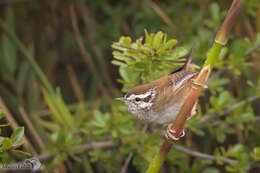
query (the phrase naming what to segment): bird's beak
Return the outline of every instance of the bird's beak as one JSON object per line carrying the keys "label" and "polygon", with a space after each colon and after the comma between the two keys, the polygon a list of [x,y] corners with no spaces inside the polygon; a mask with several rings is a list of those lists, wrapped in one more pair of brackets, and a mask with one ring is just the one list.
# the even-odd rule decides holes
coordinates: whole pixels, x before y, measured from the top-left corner
{"label": "bird's beak", "polygon": [[120,101],[124,101],[127,100],[123,97],[119,97],[121,98],[116,98],[114,99]]}

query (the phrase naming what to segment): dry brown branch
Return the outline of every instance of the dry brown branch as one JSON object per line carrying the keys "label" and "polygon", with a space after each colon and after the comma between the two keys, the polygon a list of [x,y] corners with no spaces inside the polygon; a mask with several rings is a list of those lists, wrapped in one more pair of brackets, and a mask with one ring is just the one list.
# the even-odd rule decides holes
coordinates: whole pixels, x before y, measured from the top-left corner
{"label": "dry brown branch", "polygon": [[127,170],[129,164],[133,156],[133,153],[130,153],[127,158],[120,172],[121,173],[125,173]]}
{"label": "dry brown branch", "polygon": [[260,45],[256,45],[256,46],[252,48],[247,51],[245,56],[249,56],[250,55],[254,52],[258,50],[260,47]]}
{"label": "dry brown branch", "polygon": [[[148,169],[147,169],[146,173],[153,173],[158,172],[167,155],[171,148],[173,144],[172,138],[179,139],[183,133],[183,127],[185,122],[187,118],[191,114],[193,107],[195,104],[199,96],[200,92],[202,89],[202,87],[196,87],[198,88],[193,88],[190,90],[188,95],[181,109],[176,118],[169,128],[170,128],[170,130],[167,135],[171,137],[171,140],[167,139],[164,142],[159,151],[150,164]],[[202,69],[197,77],[194,82],[201,85],[205,85],[206,82],[209,76],[211,69],[210,70],[210,65],[208,65]]]}
{"label": "dry brown branch", "polygon": [[[3,112],[8,122],[10,122],[10,125],[13,131],[15,131],[19,126],[15,119],[14,119],[12,114],[11,114],[9,110],[6,106],[3,100],[2,99],[1,97],[0,99],[0,108]],[[33,154],[36,154],[36,152],[32,145],[29,141],[25,135],[24,134],[23,139],[25,146],[31,150]]]}
{"label": "dry brown branch", "polygon": [[82,54],[83,58],[90,69],[91,72],[94,78],[98,83],[98,88],[100,88],[105,98],[105,99],[109,100],[108,93],[109,93],[107,89],[102,85],[101,81],[98,77],[98,72],[97,72],[94,64],[90,55],[85,48],[83,40],[79,30],[76,16],[75,12],[74,7],[72,4],[70,7],[70,14],[73,28],[76,38],[76,40],[79,46],[81,54]]}
{"label": "dry brown branch", "polygon": [[32,124],[32,123],[29,118],[24,109],[21,105],[19,108],[19,110],[28,128],[30,133],[35,140],[37,145],[40,149],[42,152],[45,148],[45,146],[42,140],[36,130]]}
{"label": "dry brown branch", "polygon": [[[191,89],[181,109],[176,118],[172,124],[171,129],[171,130],[176,132],[173,134],[171,134],[177,138],[178,138],[181,136],[184,124],[186,120],[186,116],[187,118],[191,113],[192,109],[196,102],[202,89],[202,87],[196,87],[196,89]],[[198,76],[194,82],[195,83],[197,83],[201,85],[205,85],[206,82],[210,73],[210,65],[208,65],[201,70]]]}
{"label": "dry brown branch", "polygon": [[69,77],[72,88],[76,96],[80,103],[83,103],[85,99],[84,96],[84,95],[78,82],[78,80],[74,70],[72,66],[71,65],[67,65],[66,67]]}
{"label": "dry brown branch", "polygon": [[[237,160],[233,159],[231,159],[223,157],[216,157],[212,155],[207,154],[196,151],[191,150],[184,147],[178,145],[174,145],[173,148],[178,151],[180,151],[192,156],[201,158],[209,160],[217,161],[221,161],[225,163],[232,164],[237,164],[238,162]],[[255,167],[259,167],[260,169],[260,164],[256,164],[256,163],[249,162],[250,165]]]}
{"label": "dry brown branch", "polygon": [[[119,146],[111,141],[103,141],[101,142],[92,142],[88,144],[85,144],[79,145],[76,147],[74,148],[77,150],[81,150],[86,151],[96,148],[105,149],[112,148],[117,146]],[[32,156],[37,158],[42,162],[47,161],[53,158],[54,156],[48,153],[43,153],[45,154],[37,155]],[[19,164],[20,164],[24,162],[19,162],[14,165]]]}
{"label": "dry brown branch", "polygon": [[2,4],[6,4],[6,5],[14,3],[19,3],[24,2],[29,0],[1,0],[0,2],[0,6]]}
{"label": "dry brown branch", "polygon": [[105,63],[104,58],[102,54],[102,50],[100,48],[95,42],[96,30],[95,26],[96,26],[95,20],[92,17],[91,11],[82,0],[74,0],[76,9],[81,13],[81,16],[86,27],[85,33],[87,35],[90,42],[90,46],[91,46],[97,58],[98,62],[101,67],[104,77],[105,80],[111,92],[114,93],[115,90],[116,92],[116,88],[113,83],[110,77],[108,67],[107,69],[107,64]]}
{"label": "dry brown branch", "polygon": [[[231,106],[225,110],[223,115],[221,116],[225,116],[227,115],[233,110],[239,107],[244,105],[244,104],[252,102],[258,99],[260,97],[254,96],[252,96],[247,99],[241,101]],[[209,114],[211,115],[207,115],[201,118],[200,121],[194,124],[196,126],[200,126],[206,123],[207,122],[217,118],[220,117],[219,115],[215,114]]]}
{"label": "dry brown branch", "polygon": [[75,34],[76,40],[78,44],[80,51],[83,56],[84,59],[90,70],[93,74],[94,77],[97,78],[96,74],[98,73],[96,72],[94,63],[90,55],[85,48],[85,46],[81,35],[79,30],[76,16],[75,11],[73,5],[71,5],[70,10],[70,15],[72,23],[73,29]]}
{"label": "dry brown branch", "polygon": [[175,29],[175,26],[171,20],[168,16],[168,15],[164,13],[160,7],[154,2],[150,0],[146,0],[146,1],[148,4],[155,12],[171,29]]}
{"label": "dry brown branch", "polygon": [[[127,170],[128,166],[130,163],[130,162],[134,155],[133,156],[133,152],[129,154],[125,162],[124,163],[124,164],[120,172],[121,173],[125,173]],[[145,133],[149,126],[147,123],[143,128],[142,131],[142,133]]]}
{"label": "dry brown branch", "polygon": [[215,39],[215,42],[221,44],[221,45],[225,45],[226,44],[228,40],[228,36],[232,28],[234,22],[240,11],[241,7],[243,3],[243,0],[233,0],[232,4],[224,21]]}

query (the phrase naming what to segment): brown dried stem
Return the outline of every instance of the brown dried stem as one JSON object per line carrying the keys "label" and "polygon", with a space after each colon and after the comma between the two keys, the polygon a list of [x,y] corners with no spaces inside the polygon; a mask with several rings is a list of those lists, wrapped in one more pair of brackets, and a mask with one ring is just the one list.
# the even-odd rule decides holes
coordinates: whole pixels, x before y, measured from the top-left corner
{"label": "brown dried stem", "polygon": [[115,94],[116,90],[117,90],[113,83],[112,79],[110,78],[109,71],[107,65],[104,60],[104,56],[102,55],[102,51],[101,49],[95,41],[96,31],[96,27],[95,29],[96,24],[95,21],[92,16],[91,11],[82,0],[74,0],[75,7],[77,11],[81,13],[81,16],[85,25],[86,29],[85,28],[86,32],[85,32],[90,43],[90,45],[94,53],[97,58],[98,63],[100,66],[102,70],[102,73],[104,77],[105,82],[106,82],[109,89],[112,93],[113,94]]}
{"label": "brown dried stem", "polygon": [[[239,12],[243,2],[243,0],[234,0],[229,10],[224,22],[219,31],[216,37],[213,45],[208,54],[203,68],[194,83],[205,84],[207,80],[210,73],[210,67],[214,65],[220,53],[221,49],[227,42],[229,33],[231,29],[235,19]],[[199,96],[200,92],[202,88],[198,87],[197,89],[191,89],[191,90],[180,111],[176,118],[171,127],[171,131],[169,131],[173,137],[178,138],[182,135],[183,127],[187,116],[189,116]],[[157,173],[159,170],[167,154],[170,150],[173,144],[169,140],[165,140],[160,150],[155,157],[148,168],[146,173]]]}
{"label": "brown dried stem", "polygon": [[72,88],[76,96],[80,103],[83,103],[85,100],[84,95],[82,91],[76,75],[75,71],[72,66],[72,64],[71,66],[70,64],[66,66],[66,68],[70,81]]}
{"label": "brown dried stem", "polygon": [[40,136],[37,132],[37,131],[33,125],[31,120],[30,119],[30,118],[23,107],[21,106],[20,105],[19,110],[29,130],[29,132],[32,136],[36,142],[37,146],[39,147],[40,151],[43,151],[45,148],[44,142],[42,140]]}
{"label": "brown dried stem", "polygon": [[146,1],[148,4],[155,12],[171,29],[175,29],[176,28],[175,26],[167,14],[163,12],[161,8],[154,2],[150,0],[146,0]]}
{"label": "brown dried stem", "polygon": [[[171,127],[171,129],[174,133],[170,134],[177,138],[181,136],[183,129],[183,127],[187,117],[189,116],[192,110],[192,109],[196,102],[199,96],[202,87],[199,87],[192,89],[191,90],[184,103],[181,109]],[[146,173],[154,173],[158,172],[163,162],[171,148],[173,144],[170,140],[165,140],[160,150],[148,168]],[[202,69],[194,82],[201,84],[205,84],[207,80],[210,73],[210,65],[208,65]]]}
{"label": "brown dried stem", "polygon": [[220,44],[225,46],[228,40],[228,36],[237,16],[238,15],[240,10],[243,3],[243,0],[233,0],[233,1],[225,19],[215,39],[215,42]]}
{"label": "brown dried stem", "polygon": [[[192,88],[180,111],[176,118],[171,127],[172,130],[175,131],[175,134],[171,134],[173,135],[177,138],[179,138],[182,133],[183,127],[187,117],[191,114],[192,109],[196,102],[198,98],[201,91],[202,87],[199,86],[195,88]],[[210,65],[208,65],[201,70],[198,76],[194,82],[202,85],[205,85],[210,73]]]}
{"label": "brown dried stem", "polygon": [[98,88],[100,88],[103,94],[105,99],[108,100],[110,99],[108,95],[109,92],[108,91],[103,85],[97,74],[99,73],[96,70],[95,64],[94,63],[90,55],[87,51],[84,45],[84,43],[80,32],[78,26],[75,10],[73,5],[71,5],[70,10],[70,15],[72,22],[73,29],[75,33],[76,40],[78,44],[80,51],[83,57],[91,72],[94,78],[95,79],[96,79],[98,84]]}
{"label": "brown dried stem", "polygon": [[[14,118],[14,117],[10,112],[8,108],[6,106],[3,100],[2,99],[1,97],[0,99],[0,108],[3,112],[8,122],[10,122],[10,125],[13,131],[15,131],[19,126],[15,119]],[[29,148],[33,154],[36,154],[37,153],[33,146],[30,142],[26,136],[23,136],[23,140],[25,145],[25,147]]]}

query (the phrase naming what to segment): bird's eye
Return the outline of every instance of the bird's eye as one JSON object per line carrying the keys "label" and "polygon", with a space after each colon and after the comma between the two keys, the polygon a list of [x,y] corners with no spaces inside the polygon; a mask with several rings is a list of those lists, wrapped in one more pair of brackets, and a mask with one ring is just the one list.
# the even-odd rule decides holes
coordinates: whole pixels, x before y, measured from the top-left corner
{"label": "bird's eye", "polygon": [[142,100],[138,97],[136,97],[135,100],[137,102],[141,101]]}

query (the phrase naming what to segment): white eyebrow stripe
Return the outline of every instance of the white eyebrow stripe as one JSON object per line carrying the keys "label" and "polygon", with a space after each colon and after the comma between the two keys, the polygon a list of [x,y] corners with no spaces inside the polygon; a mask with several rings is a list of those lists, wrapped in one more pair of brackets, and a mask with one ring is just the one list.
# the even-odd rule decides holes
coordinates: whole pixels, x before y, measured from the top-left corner
{"label": "white eyebrow stripe", "polygon": [[156,92],[156,88],[158,87],[155,87],[151,89],[147,92],[146,93],[137,95],[133,94],[128,97],[127,100],[132,100],[136,98],[137,97],[142,99],[147,97],[150,96],[151,96],[150,102],[151,101],[155,98]]}
{"label": "white eyebrow stripe", "polygon": [[149,91],[143,94],[135,95],[136,94],[131,94],[130,97],[127,98],[130,100],[131,100],[137,97],[142,99],[147,97],[151,95],[151,90],[149,90]]}

